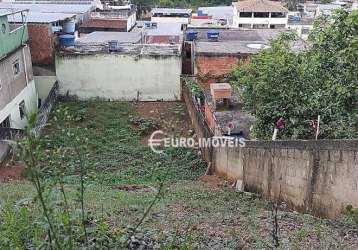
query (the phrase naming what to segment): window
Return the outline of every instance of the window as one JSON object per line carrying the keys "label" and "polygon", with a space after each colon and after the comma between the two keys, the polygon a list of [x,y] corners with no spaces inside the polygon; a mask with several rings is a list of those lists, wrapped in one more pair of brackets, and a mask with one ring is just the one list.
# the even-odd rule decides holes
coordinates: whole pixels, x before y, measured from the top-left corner
{"label": "window", "polygon": [[3,23],[1,26],[1,30],[3,34],[4,33],[5,35],[6,29],[6,24]]}
{"label": "window", "polygon": [[252,12],[240,12],[240,17],[249,18],[253,17],[252,16]]}
{"label": "window", "polygon": [[267,29],[268,28],[268,24],[254,24],[253,27],[253,29]]}
{"label": "window", "polygon": [[23,100],[21,103],[20,101],[19,108],[20,118],[23,119],[25,118],[26,112],[25,102]]}
{"label": "window", "polygon": [[13,69],[14,75],[18,75],[20,72],[20,67],[19,60],[16,60],[13,64]]}
{"label": "window", "polygon": [[10,116],[7,117],[7,118],[0,123],[0,128],[10,128]]}
{"label": "window", "polygon": [[271,14],[271,18],[285,18],[286,17],[286,13],[282,12],[272,12]]}
{"label": "window", "polygon": [[268,18],[269,16],[269,12],[254,12],[254,17],[257,18]]}

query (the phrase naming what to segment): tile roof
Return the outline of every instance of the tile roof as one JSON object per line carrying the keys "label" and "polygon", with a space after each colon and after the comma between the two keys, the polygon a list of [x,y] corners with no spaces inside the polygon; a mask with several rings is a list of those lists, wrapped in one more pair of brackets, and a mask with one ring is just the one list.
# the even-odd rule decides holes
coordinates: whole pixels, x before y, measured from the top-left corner
{"label": "tile roof", "polygon": [[236,7],[239,12],[288,12],[288,9],[283,6],[280,2],[271,1],[267,0],[243,0],[245,1],[240,1],[233,3]]}

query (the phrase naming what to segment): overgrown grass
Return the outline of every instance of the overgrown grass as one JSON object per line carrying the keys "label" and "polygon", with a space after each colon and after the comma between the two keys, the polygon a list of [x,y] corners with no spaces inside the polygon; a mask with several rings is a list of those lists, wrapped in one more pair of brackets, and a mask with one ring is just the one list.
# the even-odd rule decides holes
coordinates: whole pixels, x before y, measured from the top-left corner
{"label": "overgrown grass", "polygon": [[[53,219],[61,232],[68,227],[69,220],[73,225],[73,234],[76,238],[74,249],[78,248],[91,249],[138,249],[140,245],[158,249],[264,249],[273,247],[270,233],[271,221],[268,203],[256,196],[242,193],[226,187],[222,188],[213,187],[197,180],[205,172],[205,165],[195,151],[184,149],[169,149],[164,156],[153,153],[147,146],[140,143],[141,135],[153,126],[133,126],[133,117],[139,117],[130,103],[97,102],[67,102],[58,104],[42,137],[40,148],[44,182],[49,188],[44,192],[50,211],[55,214]],[[0,249],[50,249],[49,240],[46,236],[48,225],[43,217],[37,194],[29,181],[20,181],[0,184]],[[279,221],[281,230],[280,241],[282,249],[329,249],[354,248],[353,240],[346,243],[341,233],[326,221],[303,215],[281,212]],[[127,232],[137,224],[156,195],[158,184],[163,179],[165,183],[162,198],[155,204],[129,246]],[[85,168],[85,182],[84,203],[86,211],[86,224],[90,241],[89,247],[85,243],[85,238],[81,229],[81,205],[79,201],[80,165]],[[64,200],[61,194],[61,185],[62,181],[72,213],[69,219],[63,210]],[[136,184],[140,189],[127,190],[122,188]],[[172,115],[182,115],[182,109],[175,108]],[[69,240],[63,237],[64,242]]]}
{"label": "overgrown grass", "polygon": [[[160,155],[152,152],[148,146],[139,144],[143,129],[134,127],[133,118],[134,112],[133,107],[130,103],[86,102],[68,102],[59,104],[57,108],[58,114],[54,114],[57,118],[51,120],[51,124],[46,131],[43,142],[42,149],[46,152],[44,166],[56,162],[62,162],[65,173],[69,182],[74,179],[73,177],[78,171],[77,167],[78,154],[83,155],[83,163],[86,167],[88,180],[104,185],[153,183],[160,177],[165,177],[167,181],[194,180],[203,173],[204,163],[194,151],[180,148],[167,150],[165,155]],[[47,175],[52,176],[55,169],[47,169]],[[65,116],[73,116],[74,119],[67,120]]]}

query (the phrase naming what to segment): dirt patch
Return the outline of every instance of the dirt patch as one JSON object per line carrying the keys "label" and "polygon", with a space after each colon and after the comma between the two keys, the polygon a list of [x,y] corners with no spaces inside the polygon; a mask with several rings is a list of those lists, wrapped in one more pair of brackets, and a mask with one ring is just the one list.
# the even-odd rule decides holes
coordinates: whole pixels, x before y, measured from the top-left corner
{"label": "dirt patch", "polygon": [[[145,118],[154,120],[158,124],[158,128],[169,134],[173,134],[183,136],[187,136],[192,134],[191,122],[184,103],[180,102],[140,102],[134,104],[137,113],[141,118]],[[141,144],[147,144],[150,136],[150,132],[149,135],[144,135],[141,140]]]}
{"label": "dirt patch", "polygon": [[16,165],[12,166],[4,166],[0,167],[0,182],[8,182],[18,180],[23,180],[24,178],[23,174],[25,169],[23,166],[19,165]]}

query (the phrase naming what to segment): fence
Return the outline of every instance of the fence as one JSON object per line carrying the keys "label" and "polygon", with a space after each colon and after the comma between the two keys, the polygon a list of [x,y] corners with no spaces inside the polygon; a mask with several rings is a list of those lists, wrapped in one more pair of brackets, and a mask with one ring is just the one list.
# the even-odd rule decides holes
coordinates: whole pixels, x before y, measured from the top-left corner
{"label": "fence", "polygon": [[[216,174],[241,183],[245,191],[258,193],[271,200],[284,201],[292,208],[302,212],[308,212],[317,216],[333,218],[339,215],[349,205],[358,208],[358,140],[336,140],[302,141],[247,141],[244,148],[219,147],[210,149],[206,148],[202,149],[204,158],[212,167]],[[209,129],[202,114],[198,108],[195,100],[186,86],[182,84],[183,97],[185,102],[195,130],[199,137],[210,137]]]}

